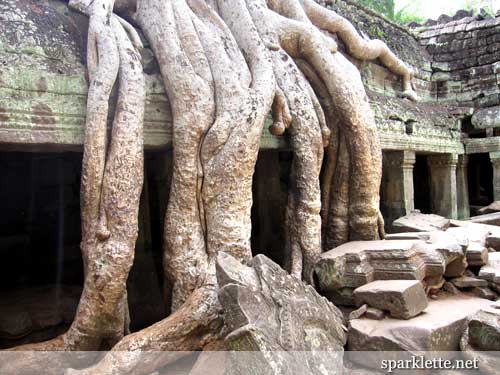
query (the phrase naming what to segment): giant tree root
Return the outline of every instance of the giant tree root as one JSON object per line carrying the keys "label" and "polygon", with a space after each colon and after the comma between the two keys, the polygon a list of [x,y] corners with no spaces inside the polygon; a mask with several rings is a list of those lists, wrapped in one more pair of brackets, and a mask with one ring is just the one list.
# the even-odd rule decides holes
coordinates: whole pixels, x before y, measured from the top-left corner
{"label": "giant tree root", "polygon": [[[87,107],[85,145],[82,172],[82,242],[81,246],[85,270],[85,284],[75,318],[69,330],[61,336],[47,342],[20,346],[12,350],[58,351],[77,350],[98,350],[103,347],[112,347],[125,335],[128,310],[126,295],[126,280],[133,261],[135,242],[137,237],[139,200],[143,181],[143,123],[145,92],[142,67],[138,53],[130,40],[139,41],[136,35],[128,36],[119,19],[112,14],[113,0],[96,0],[88,7],[76,1],[72,2],[90,16],[88,56],[90,83]],[[106,131],[109,95],[117,74],[119,75],[119,91],[110,144],[107,148]]]}
{"label": "giant tree root", "polygon": [[[217,296],[214,259],[223,250],[243,263],[251,259],[250,238],[251,231],[252,179],[263,126],[269,111],[273,111],[273,132],[281,135],[287,128],[294,154],[289,204],[287,211],[289,268],[294,275],[310,282],[314,263],[321,250],[321,215],[323,219],[323,247],[333,246],[349,240],[380,238],[379,190],[381,175],[381,152],[374,119],[358,70],[336,48],[336,44],[317,27],[338,33],[357,58],[380,58],[388,68],[403,76],[405,91],[411,90],[409,70],[379,41],[364,43],[348,21],[306,0],[139,0],[133,18],[143,31],[157,58],[173,117],[173,173],[165,224],[164,270],[173,288],[172,315],[144,330],[125,336],[126,295],[125,282],[132,263],[134,245],[137,234],[137,212],[142,180],[142,119],[144,108],[144,84],[138,56],[132,45],[141,41],[129,23],[112,14],[113,0],[71,0],[90,16],[88,58],[90,80],[82,185],[82,250],[85,267],[85,286],[75,320],[68,333],[47,343],[22,349],[90,350],[112,345],[115,352],[130,351],[130,355],[115,357],[110,353],[97,365],[81,372],[87,374],[129,373],[148,372],[179,358],[180,353],[170,353],[143,363],[140,353],[146,351],[200,350],[221,338],[222,323]],[[111,143],[107,150],[106,130],[107,102],[119,67],[119,96]],[[324,179],[329,191],[321,197],[319,179],[324,147],[330,141]]]}

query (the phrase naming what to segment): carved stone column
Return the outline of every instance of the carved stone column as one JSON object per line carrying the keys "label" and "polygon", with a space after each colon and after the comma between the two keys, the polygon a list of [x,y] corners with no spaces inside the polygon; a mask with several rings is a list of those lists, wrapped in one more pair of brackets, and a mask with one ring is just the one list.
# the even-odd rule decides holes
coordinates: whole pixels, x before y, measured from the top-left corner
{"label": "carved stone column", "polygon": [[455,154],[441,154],[439,155],[431,155],[427,158],[431,180],[431,209],[432,213],[453,219],[457,219],[457,188],[456,169],[458,161],[458,156]]}
{"label": "carved stone column", "polygon": [[492,164],[493,170],[493,193],[494,201],[500,201],[500,152],[490,152],[490,159]]}
{"label": "carved stone column", "polygon": [[468,156],[464,154],[458,156],[458,160],[456,172],[457,188],[457,216],[459,219],[468,218],[470,215],[469,197],[468,184],[468,175],[467,170],[468,160]]}
{"label": "carved stone column", "polygon": [[414,210],[413,168],[415,163],[415,153],[410,151],[388,151],[383,153],[383,179],[381,193],[381,208],[387,223],[389,225],[396,219],[409,213]]}

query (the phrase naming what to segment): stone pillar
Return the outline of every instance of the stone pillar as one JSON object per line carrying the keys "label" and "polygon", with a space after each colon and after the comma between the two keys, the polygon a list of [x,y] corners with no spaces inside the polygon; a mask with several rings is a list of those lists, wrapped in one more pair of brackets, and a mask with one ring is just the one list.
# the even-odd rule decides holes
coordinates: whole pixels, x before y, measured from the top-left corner
{"label": "stone pillar", "polygon": [[500,152],[490,152],[489,154],[492,165],[493,171],[493,195],[494,201],[500,201]]}
{"label": "stone pillar", "polygon": [[388,151],[383,153],[383,175],[381,201],[381,208],[388,226],[395,220],[400,217],[408,214],[414,210],[413,168],[415,163],[415,153],[410,151]]}
{"label": "stone pillar", "polygon": [[438,155],[431,155],[427,158],[431,180],[431,209],[432,213],[445,217],[453,219],[457,219],[457,188],[456,169],[458,160],[458,156],[455,154],[442,154]]}
{"label": "stone pillar", "polygon": [[458,160],[456,172],[457,190],[457,215],[458,219],[461,219],[470,217],[469,195],[468,186],[468,174],[467,170],[468,160],[468,156],[464,154],[458,156]]}

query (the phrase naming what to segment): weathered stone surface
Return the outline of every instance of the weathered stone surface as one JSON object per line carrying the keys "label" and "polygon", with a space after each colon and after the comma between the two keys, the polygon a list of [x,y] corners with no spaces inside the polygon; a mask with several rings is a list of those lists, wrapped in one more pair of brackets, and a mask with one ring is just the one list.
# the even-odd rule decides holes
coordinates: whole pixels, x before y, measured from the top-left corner
{"label": "weathered stone surface", "polygon": [[368,306],[365,304],[362,305],[362,306],[355,310],[354,310],[350,313],[349,314],[348,319],[349,321],[355,319],[357,319],[363,316],[367,311]]}
{"label": "weathered stone surface", "polygon": [[489,258],[487,264],[482,267],[479,272],[478,277],[479,278],[483,279],[495,284],[500,285],[500,252],[489,253]]}
{"label": "weathered stone surface", "polygon": [[399,320],[391,318],[387,318],[381,321],[375,321],[365,318],[351,321],[348,334],[348,349],[360,351],[385,350],[410,351],[454,351],[459,350],[459,341],[467,323],[467,318],[492,302],[488,300],[462,295],[435,300],[431,300],[424,313],[410,320]]}
{"label": "weathered stone surface", "polygon": [[497,353],[500,349],[500,304],[497,300],[497,302],[484,307],[470,317],[465,330],[460,341],[460,345],[463,355],[466,359],[473,359],[478,362],[481,373],[488,374],[497,374],[500,367],[500,358]]}
{"label": "weathered stone surface", "polygon": [[[289,369],[308,371],[314,374],[319,373],[319,364],[311,363],[301,363],[299,359],[293,355],[287,355],[285,351],[342,351],[346,340],[342,313],[332,304],[319,294],[310,286],[290,275],[279,266],[263,255],[257,255],[252,261],[250,267],[243,265],[227,254],[220,253],[217,259],[217,274],[220,287],[219,298],[224,310],[226,327],[228,334],[226,342],[230,350],[263,352],[261,358],[262,364],[276,373],[289,373]],[[278,357],[266,356],[265,351],[278,351],[284,353]],[[332,362],[328,372],[334,374],[339,372],[338,365]]]}
{"label": "weathered stone surface", "polygon": [[392,222],[394,231],[401,232],[429,232],[439,230],[446,230],[450,225],[450,220],[446,218],[437,215],[431,214],[423,214],[419,212],[413,212]]}
{"label": "weathered stone surface", "polygon": [[451,279],[450,282],[458,288],[462,289],[462,288],[483,287],[487,287],[488,285],[487,281],[485,280],[475,278],[467,276],[462,276],[462,277]]}
{"label": "weathered stone surface", "polygon": [[469,289],[469,292],[478,297],[494,301],[498,298],[498,295],[494,291],[487,287],[474,287]]}
{"label": "weathered stone surface", "polygon": [[426,241],[430,239],[430,233],[428,232],[403,232],[399,233],[394,233],[386,234],[385,239],[388,240],[421,240]]}
{"label": "weathered stone surface", "polygon": [[454,221],[452,224],[457,226],[450,228],[446,230],[446,233],[450,234],[456,238],[460,242],[467,244],[473,242],[488,247],[487,239],[491,236],[490,243],[496,246],[495,239],[500,237],[500,227],[492,225],[483,224],[466,221]]}
{"label": "weathered stone surface", "polygon": [[486,242],[485,240],[486,247],[494,249],[496,251],[500,251],[500,233],[496,232],[498,233],[491,234],[486,237]]}
{"label": "weathered stone surface", "polygon": [[488,260],[488,249],[480,244],[475,242],[471,242],[468,246],[466,252],[467,265],[472,266],[482,266],[486,264]]}
{"label": "weathered stone surface", "polygon": [[365,315],[366,318],[376,320],[380,320],[384,319],[386,314],[385,313],[384,311],[373,307],[368,307],[366,312]]}
{"label": "weathered stone surface", "polygon": [[482,208],[478,210],[481,215],[483,215],[493,213],[500,212],[500,201],[495,201],[489,205]]}
{"label": "weathered stone surface", "polygon": [[465,273],[466,265],[464,249],[465,245],[461,243],[453,236],[441,231],[431,232],[429,241],[412,240],[368,241],[350,242],[322,254],[315,267],[320,292],[337,305],[350,305],[354,303],[352,293],[355,288],[376,280],[418,280],[422,281],[427,290],[440,289],[445,280],[442,276],[457,277]]}
{"label": "weathered stone surface", "polygon": [[465,358],[477,359],[481,372],[487,374],[497,374],[500,367],[500,358],[497,352],[500,351],[500,302],[494,303],[484,307],[469,318],[468,323],[460,341],[460,347],[463,352]]}
{"label": "weathered stone surface", "polygon": [[500,106],[495,106],[493,107],[485,108],[477,110],[472,117],[471,122],[473,127],[477,129],[484,129],[491,128],[500,127]]}
{"label": "weathered stone surface", "polygon": [[354,292],[355,301],[359,305],[365,303],[372,307],[387,311],[389,311],[391,316],[395,318],[409,319],[421,313],[428,305],[425,291],[420,281],[414,280],[379,280],[367,284],[358,288]]}
{"label": "weathered stone surface", "polygon": [[498,302],[485,307],[476,313],[469,319],[468,328],[469,343],[478,350],[495,351],[500,351],[500,304]]}
{"label": "weathered stone surface", "polygon": [[353,289],[365,284],[376,280],[399,279],[422,280],[425,276],[425,264],[415,249],[415,245],[422,241],[407,241],[403,240],[385,241],[360,241],[350,242],[322,254],[315,267],[320,289],[325,292],[349,288]]}
{"label": "weathered stone surface", "polygon": [[494,213],[490,213],[472,217],[471,217],[467,220],[474,223],[482,224],[486,224],[491,225],[500,226],[500,213],[498,212],[492,212]]}

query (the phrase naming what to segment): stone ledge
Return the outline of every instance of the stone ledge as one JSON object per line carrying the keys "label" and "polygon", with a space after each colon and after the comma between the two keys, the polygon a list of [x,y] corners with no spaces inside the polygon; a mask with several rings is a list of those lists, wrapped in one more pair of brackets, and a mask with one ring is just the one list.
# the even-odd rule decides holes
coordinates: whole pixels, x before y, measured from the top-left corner
{"label": "stone ledge", "polygon": [[482,138],[472,138],[464,139],[464,143],[466,152],[466,154],[485,153],[494,152],[500,152],[500,137],[496,137]]}
{"label": "stone ledge", "polygon": [[[7,68],[0,73],[0,147],[6,149],[48,151],[81,150],[83,144],[87,86],[83,71],[79,74],[60,74],[34,69],[15,70]],[[456,116],[451,116],[441,107],[427,103],[414,103],[404,99],[386,97],[377,93],[369,92],[375,114],[383,148],[393,150],[411,150],[425,152],[463,153],[463,147],[460,141],[457,127]],[[169,147],[171,142],[171,122],[168,102],[162,84],[156,75],[146,75],[147,90],[144,132],[146,150]],[[285,149],[289,147],[286,136],[280,137],[272,136],[267,129],[270,124],[270,119],[264,128],[261,143],[261,149]],[[406,134],[409,125],[413,134]]]}

